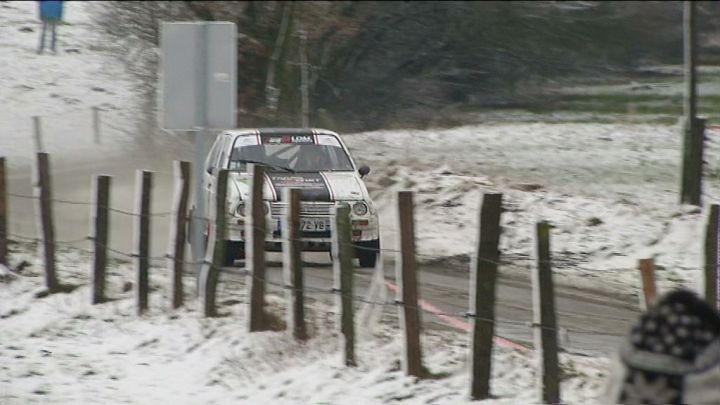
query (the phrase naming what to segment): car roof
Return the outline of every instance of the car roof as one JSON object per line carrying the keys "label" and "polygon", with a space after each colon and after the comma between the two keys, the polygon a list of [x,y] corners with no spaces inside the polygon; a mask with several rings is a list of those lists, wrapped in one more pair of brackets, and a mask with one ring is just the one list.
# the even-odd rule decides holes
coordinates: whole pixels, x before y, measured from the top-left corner
{"label": "car roof", "polygon": [[302,135],[325,134],[339,136],[336,132],[318,128],[245,128],[241,129],[224,130],[223,133],[235,136],[260,134],[277,135]]}

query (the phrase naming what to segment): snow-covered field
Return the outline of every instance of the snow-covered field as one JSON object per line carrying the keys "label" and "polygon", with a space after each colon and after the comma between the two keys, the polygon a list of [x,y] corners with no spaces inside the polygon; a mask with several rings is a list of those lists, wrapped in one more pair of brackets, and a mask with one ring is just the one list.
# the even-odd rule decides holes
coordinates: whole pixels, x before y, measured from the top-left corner
{"label": "snow-covered field", "polygon": [[[381,207],[385,247],[392,248],[396,236],[395,193],[400,190],[415,190],[416,222],[420,259],[431,260],[439,256],[472,255],[477,236],[478,211],[483,192],[503,192],[507,210],[503,215],[502,253],[512,265],[506,271],[522,271],[531,264],[534,250],[534,223],[546,219],[553,225],[552,240],[556,274],[561,282],[627,292],[637,291],[639,284],[637,265],[639,258],[655,258],[662,289],[682,284],[698,289],[707,210],[679,204],[680,127],[645,124],[497,123],[433,131],[381,131],[347,136],[348,145],[372,167],[369,184]],[[719,132],[708,131],[709,139],[706,146],[706,174],[703,199],[706,207],[720,196],[718,185]]]}
{"label": "snow-covered field", "polygon": [[[108,294],[114,301],[91,307],[87,275],[89,256],[71,250],[61,252],[59,272],[63,282],[80,286],[70,294],[58,294],[41,300],[34,297],[44,282],[36,267],[25,270],[20,277],[10,276],[0,283],[0,404],[133,404],[156,403],[191,404],[456,404],[469,403],[468,348],[466,335],[430,331],[423,333],[423,344],[426,365],[438,378],[421,380],[405,376],[400,366],[402,337],[395,317],[381,316],[377,322],[358,321],[357,368],[344,368],[333,308],[311,294],[307,317],[312,338],[304,344],[297,343],[283,331],[248,334],[245,286],[238,283],[221,283],[218,300],[223,317],[204,319],[196,307],[193,278],[186,278],[188,308],[170,310],[169,282],[165,268],[152,268],[150,313],[142,317],[136,316],[133,295],[134,270],[130,263],[115,263],[109,277]],[[497,398],[486,403],[538,403],[534,353],[496,347],[494,354],[492,392]],[[563,398],[567,403],[592,404],[603,391],[608,360],[562,354]],[[278,316],[285,314],[284,300],[270,295],[270,312]],[[14,258],[31,258],[32,249],[25,245],[14,245]],[[371,314],[383,308],[359,306],[358,314]]]}

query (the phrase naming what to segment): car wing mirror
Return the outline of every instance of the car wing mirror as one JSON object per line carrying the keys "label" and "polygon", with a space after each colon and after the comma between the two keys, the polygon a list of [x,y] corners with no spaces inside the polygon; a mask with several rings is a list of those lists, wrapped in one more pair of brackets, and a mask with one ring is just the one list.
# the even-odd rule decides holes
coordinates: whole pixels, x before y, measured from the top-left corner
{"label": "car wing mirror", "polygon": [[358,170],[359,175],[360,173],[361,178],[363,178],[368,175],[370,171],[370,167],[366,165],[362,165]]}

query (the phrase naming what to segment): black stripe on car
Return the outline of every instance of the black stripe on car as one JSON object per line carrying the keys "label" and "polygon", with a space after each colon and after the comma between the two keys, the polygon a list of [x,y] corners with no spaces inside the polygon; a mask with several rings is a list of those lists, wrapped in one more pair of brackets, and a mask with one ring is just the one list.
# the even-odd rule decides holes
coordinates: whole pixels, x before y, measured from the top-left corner
{"label": "black stripe on car", "polygon": [[296,188],[300,190],[300,198],[304,201],[323,201],[327,202],[332,201],[330,191],[323,177],[320,173],[267,173],[272,186],[277,192],[277,197],[279,201],[282,197],[282,189],[287,188]]}

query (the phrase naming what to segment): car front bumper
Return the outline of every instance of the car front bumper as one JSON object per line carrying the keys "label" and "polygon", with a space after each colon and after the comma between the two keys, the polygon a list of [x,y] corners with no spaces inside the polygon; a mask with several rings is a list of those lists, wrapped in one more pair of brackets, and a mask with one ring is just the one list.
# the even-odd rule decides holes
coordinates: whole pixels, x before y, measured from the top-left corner
{"label": "car front bumper", "polygon": [[[301,207],[301,222],[304,229],[301,234],[301,239],[304,244],[303,250],[327,250],[332,238],[331,231],[334,226],[334,203],[318,203],[302,202]],[[378,240],[380,236],[379,231],[379,224],[377,212],[372,211],[363,216],[351,215],[352,238],[354,242]],[[282,223],[285,204],[272,202],[270,214],[266,216],[267,231],[266,242],[273,243],[282,243]],[[234,241],[246,241],[247,228],[246,217],[228,216],[227,221],[228,227],[227,240]]]}

